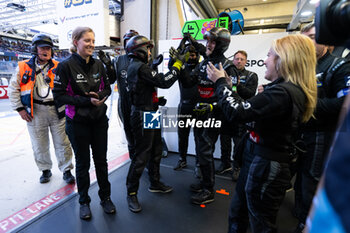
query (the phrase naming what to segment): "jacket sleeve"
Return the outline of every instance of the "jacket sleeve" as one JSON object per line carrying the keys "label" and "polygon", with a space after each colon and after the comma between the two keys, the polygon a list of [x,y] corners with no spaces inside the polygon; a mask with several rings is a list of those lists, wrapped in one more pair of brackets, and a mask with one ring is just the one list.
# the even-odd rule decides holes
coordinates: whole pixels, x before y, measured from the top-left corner
{"label": "jacket sleeve", "polygon": [[246,83],[244,84],[239,83],[237,86],[237,91],[240,97],[241,97],[244,99],[248,99],[254,96],[255,95],[258,84],[258,77],[256,73],[250,72],[249,75],[250,75],[247,79]]}
{"label": "jacket sleeve", "polygon": [[21,79],[19,69],[19,68],[17,65],[16,71],[12,76],[10,80],[10,83],[8,89],[8,93],[12,109],[18,111],[25,109],[21,101],[20,85]]}
{"label": "jacket sleeve", "polygon": [[222,110],[227,120],[232,123],[243,122],[250,122],[254,120],[272,116],[279,115],[283,112],[288,111],[292,109],[292,101],[290,98],[288,93],[281,87],[271,88],[245,101],[235,92],[233,92],[229,86],[224,78],[220,78],[215,84],[216,88],[216,94],[218,98],[218,105]]}
{"label": "jacket sleeve", "polygon": [[78,106],[82,107],[87,106],[92,106],[91,102],[90,97],[78,95],[73,92],[71,76],[73,76],[68,72],[69,68],[62,62],[58,64],[56,71],[56,76],[54,80],[54,86],[53,91],[54,101],[58,104],[65,104]]}
{"label": "jacket sleeve", "polygon": [[336,117],[338,116],[342,107],[344,100],[345,96],[348,92],[348,89],[350,85],[350,63],[346,63],[341,67],[334,73],[329,84],[329,92],[332,97],[326,98],[318,98],[317,103],[316,109],[315,116],[321,118],[326,117],[332,115]]}
{"label": "jacket sleeve", "polygon": [[165,88],[170,88],[178,79],[180,72],[177,68],[173,67],[172,67],[170,71],[165,74],[161,73],[159,73],[155,71],[145,64],[144,64],[140,67],[139,72],[139,78],[144,80],[147,83],[149,83],[156,87],[162,88],[167,89]]}

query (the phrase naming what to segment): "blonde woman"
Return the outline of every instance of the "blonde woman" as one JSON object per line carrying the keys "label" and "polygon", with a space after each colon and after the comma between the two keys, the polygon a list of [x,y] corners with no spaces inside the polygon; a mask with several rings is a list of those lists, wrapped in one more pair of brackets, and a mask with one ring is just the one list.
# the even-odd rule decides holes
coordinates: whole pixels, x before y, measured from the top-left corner
{"label": "blonde woman", "polygon": [[95,46],[95,35],[92,29],[87,27],[77,27],[72,34],[72,40],[73,46],[71,49],[72,55],[67,59],[59,64],[57,68],[57,76],[53,91],[55,101],[66,105],[66,131],[73,148],[75,154],[76,166],[76,175],[80,207],[80,219],[87,220],[92,217],[90,206],[91,199],[88,194],[88,190],[90,186],[89,172],[90,164],[90,148],[91,146],[93,160],[95,165],[97,180],[100,189],[98,193],[101,200],[100,204],[102,205],[104,211],[109,214],[113,214],[117,211],[110,198],[111,192],[110,182],[108,180],[108,171],[106,154],[107,152],[107,142],[108,120],[106,113],[107,107],[104,103],[106,99],[111,93],[110,85],[102,62],[93,58],[92,56]]}
{"label": "blonde woman", "polygon": [[263,92],[250,99],[243,101],[230,87],[225,78],[225,73],[221,65],[218,70],[210,63],[207,68],[208,76],[216,84],[216,93],[219,99],[218,104],[230,122],[246,122],[249,132],[243,148],[243,162],[240,175],[237,182],[235,195],[232,200],[229,217],[229,232],[246,232],[249,221],[252,232],[276,232],[276,216],[291,180],[290,163],[294,159],[293,148],[294,137],[297,129],[302,122],[306,122],[313,116],[313,112],[316,105],[317,87],[315,76],[315,68],[316,64],[315,47],[310,39],[302,35],[289,35],[273,42],[264,63],[266,68],[265,78],[272,82],[265,87]]}

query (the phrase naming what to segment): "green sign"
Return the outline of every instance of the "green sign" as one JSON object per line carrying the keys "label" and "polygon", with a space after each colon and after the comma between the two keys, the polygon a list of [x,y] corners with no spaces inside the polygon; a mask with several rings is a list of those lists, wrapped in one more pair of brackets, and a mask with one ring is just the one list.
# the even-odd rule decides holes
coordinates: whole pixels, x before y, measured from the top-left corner
{"label": "green sign", "polygon": [[202,40],[204,35],[206,31],[208,31],[214,27],[219,27],[228,28],[229,24],[229,17],[221,17],[220,19],[219,17],[219,22],[217,22],[218,20],[217,18],[198,20],[190,21],[186,21],[182,29],[182,34],[186,33],[190,33],[194,39],[198,40]]}

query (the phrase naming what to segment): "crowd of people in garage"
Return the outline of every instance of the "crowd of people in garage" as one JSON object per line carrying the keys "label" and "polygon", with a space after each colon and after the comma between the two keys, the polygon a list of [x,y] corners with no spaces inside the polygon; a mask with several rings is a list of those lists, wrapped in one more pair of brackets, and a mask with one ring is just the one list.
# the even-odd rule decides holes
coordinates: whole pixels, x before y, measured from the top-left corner
{"label": "crowd of people in garage", "polygon": [[[179,158],[173,169],[179,171],[187,166],[188,144],[194,144],[196,149],[195,159],[196,177],[189,189],[192,193],[191,202],[196,205],[215,203],[215,175],[229,174],[236,186],[229,211],[228,232],[247,232],[248,228],[253,232],[277,232],[276,219],[287,190],[295,189],[295,207],[292,214],[299,220],[293,232],[303,232],[317,187],[323,173],[337,126],[340,112],[350,84],[350,64],[348,59],[331,55],[328,46],[319,44],[315,40],[315,25],[311,23],[305,26],[300,33],[288,35],[273,41],[264,62],[266,69],[265,78],[270,83],[259,86],[257,74],[244,68],[249,54],[243,50],[231,51],[234,55],[231,61],[223,55],[229,49],[231,34],[226,28],[214,27],[204,34],[205,45],[198,42],[189,34],[185,34],[178,47],[169,48],[170,59],[167,73],[159,73],[156,67],[164,61],[162,55],[152,54],[153,41],[134,30],[127,31],[123,38],[125,53],[112,60],[102,51],[95,55],[95,32],[89,27],[77,27],[72,34],[71,56],[59,62],[54,59],[54,47],[52,38],[44,34],[35,34],[31,45],[22,48],[32,53],[31,59],[18,62],[16,73],[11,79],[9,87],[9,96],[12,108],[26,121],[31,140],[35,162],[41,174],[39,181],[44,184],[50,181],[52,164],[49,148],[49,128],[55,147],[55,153],[63,179],[69,184],[77,183],[80,207],[79,215],[82,220],[92,219],[91,200],[88,191],[90,186],[89,171],[92,157],[95,166],[101,206],[107,214],[116,214],[116,207],[111,198],[112,187],[108,177],[107,148],[108,122],[105,102],[111,93],[111,84],[117,81],[119,94],[119,114],[123,123],[131,162],[126,179],[128,209],[135,213],[142,211],[142,200],[138,200],[138,192],[143,192],[145,187],[140,187],[140,178],[147,166],[149,179],[148,191],[167,194],[173,191],[171,180],[163,181],[160,174],[160,164],[162,157],[161,129],[145,129],[143,123],[144,112],[158,113],[159,107],[166,104],[166,100],[157,96],[157,88],[169,88],[177,82],[180,90],[178,111],[180,121],[188,118],[203,122],[209,119],[216,119],[221,123],[209,128],[193,127],[194,141],[189,141],[189,128],[178,127]],[[219,166],[215,167],[213,153],[219,136],[222,154]],[[73,168],[73,158],[75,158],[75,178],[71,172]],[[1,44],[10,43],[1,39]]]}

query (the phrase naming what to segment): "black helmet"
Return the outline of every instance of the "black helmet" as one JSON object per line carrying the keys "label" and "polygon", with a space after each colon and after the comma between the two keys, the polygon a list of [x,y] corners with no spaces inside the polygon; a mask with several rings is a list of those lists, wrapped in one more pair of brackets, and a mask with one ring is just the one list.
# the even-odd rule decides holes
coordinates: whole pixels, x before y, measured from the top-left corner
{"label": "black helmet", "polygon": [[153,48],[153,42],[149,40],[145,36],[137,35],[133,37],[127,42],[126,48],[126,52],[129,57],[136,57],[140,59],[142,61],[146,63],[148,62],[148,48]]}
{"label": "black helmet", "polygon": [[52,47],[53,47],[53,43],[52,39],[48,36],[44,34],[38,34],[34,36],[32,40],[32,46],[43,47],[47,46]]}
{"label": "black helmet", "polygon": [[132,38],[134,36],[138,35],[140,34],[136,31],[131,29],[129,31],[125,33],[123,37],[124,47],[126,47],[126,40],[128,40]]}
{"label": "black helmet", "polygon": [[52,39],[48,36],[40,33],[35,35],[32,40],[32,45],[31,50],[32,54],[37,55],[37,47],[47,47],[45,46],[51,47],[52,55],[53,57],[53,43]]}
{"label": "black helmet", "polygon": [[228,49],[230,42],[230,37],[231,37],[230,33],[226,28],[214,27],[209,31],[205,32],[204,37],[204,39],[209,40],[217,42],[216,43],[213,53],[213,55],[218,55],[222,54]]}

